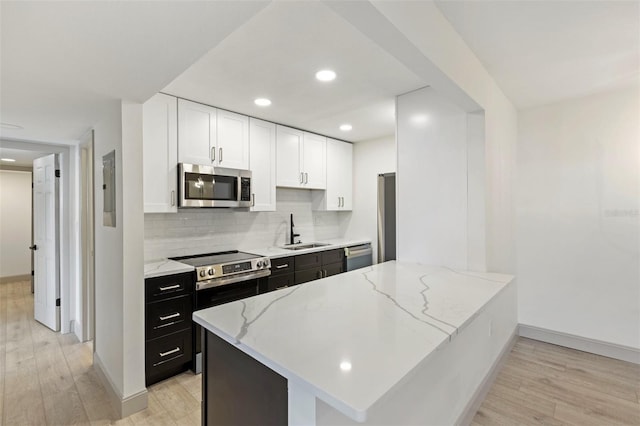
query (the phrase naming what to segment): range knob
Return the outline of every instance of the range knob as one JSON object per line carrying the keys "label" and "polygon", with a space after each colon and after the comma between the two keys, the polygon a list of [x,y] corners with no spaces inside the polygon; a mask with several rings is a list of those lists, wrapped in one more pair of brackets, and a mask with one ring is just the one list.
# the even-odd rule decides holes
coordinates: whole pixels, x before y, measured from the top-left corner
{"label": "range knob", "polygon": [[260,268],[263,266],[263,262],[262,260],[258,260],[256,264],[257,267]]}
{"label": "range knob", "polygon": [[205,277],[206,273],[206,272],[203,268],[199,273],[200,277]]}
{"label": "range knob", "polygon": [[215,272],[213,268],[209,269],[208,272],[209,276],[213,276]]}

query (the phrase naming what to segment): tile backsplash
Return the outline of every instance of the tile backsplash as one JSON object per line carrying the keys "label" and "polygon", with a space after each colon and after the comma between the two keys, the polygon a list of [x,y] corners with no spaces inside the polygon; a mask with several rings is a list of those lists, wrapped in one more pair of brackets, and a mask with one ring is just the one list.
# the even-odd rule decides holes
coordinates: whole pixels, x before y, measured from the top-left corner
{"label": "tile backsplash", "polygon": [[351,216],[351,212],[331,212],[313,211],[311,200],[312,190],[277,188],[277,212],[252,212],[242,209],[182,209],[175,213],[145,213],[145,260],[238,249],[262,248],[281,245],[288,243],[289,223],[289,214],[294,214],[295,232],[301,234],[300,239],[305,242],[343,237],[346,224]]}

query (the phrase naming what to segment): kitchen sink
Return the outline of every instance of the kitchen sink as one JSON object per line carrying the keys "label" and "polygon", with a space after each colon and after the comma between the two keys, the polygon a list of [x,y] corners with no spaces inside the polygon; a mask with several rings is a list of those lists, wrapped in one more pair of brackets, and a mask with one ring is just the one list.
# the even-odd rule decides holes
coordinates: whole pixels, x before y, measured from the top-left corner
{"label": "kitchen sink", "polygon": [[300,250],[314,248],[328,246],[331,244],[325,243],[308,243],[304,244],[300,243],[301,244],[290,244],[282,246],[282,248],[289,250]]}

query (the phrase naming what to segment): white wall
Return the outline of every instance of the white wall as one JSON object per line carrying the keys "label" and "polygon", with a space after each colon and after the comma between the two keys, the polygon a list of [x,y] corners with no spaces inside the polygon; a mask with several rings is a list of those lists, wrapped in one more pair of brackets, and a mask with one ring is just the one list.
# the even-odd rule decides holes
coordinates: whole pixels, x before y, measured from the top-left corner
{"label": "white wall", "polygon": [[31,242],[31,228],[32,204],[31,195],[32,173],[25,171],[0,170],[0,277],[10,277],[31,274],[31,253],[29,249]]}
{"label": "white wall", "polygon": [[295,232],[301,234],[300,241],[309,242],[341,237],[344,235],[342,223],[350,217],[350,212],[332,212],[312,211],[312,190],[277,188],[277,212],[250,212],[246,210],[226,209],[180,209],[178,213],[144,214],[144,251],[146,260],[238,249],[247,250],[281,245],[288,243],[289,221],[290,212],[294,214]]}
{"label": "white wall", "polygon": [[517,238],[520,323],[612,343],[640,348],[640,229],[638,211],[640,202],[639,99],[636,87],[586,97],[522,111],[519,115]]}
{"label": "white wall", "polygon": [[378,174],[396,172],[396,156],[395,135],[387,137],[356,143],[353,149],[353,179],[354,195],[353,210],[350,218],[346,224],[345,236],[351,238],[368,238],[372,239],[373,263],[377,263],[377,184]]}
{"label": "white wall", "polygon": [[466,112],[447,100],[433,89],[428,87],[397,97],[397,153],[398,171],[396,180],[397,192],[397,230],[398,238],[397,257],[399,261],[417,262],[460,269],[467,269],[467,139]]}

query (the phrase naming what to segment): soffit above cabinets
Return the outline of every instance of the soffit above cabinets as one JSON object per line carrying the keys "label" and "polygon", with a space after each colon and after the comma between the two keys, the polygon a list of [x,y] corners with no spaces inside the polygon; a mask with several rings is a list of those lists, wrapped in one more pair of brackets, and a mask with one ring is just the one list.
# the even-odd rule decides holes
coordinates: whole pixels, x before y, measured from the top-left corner
{"label": "soffit above cabinets", "polygon": [[[205,55],[167,86],[163,92],[225,109],[344,140],[355,142],[395,134],[395,96],[402,93],[424,86],[424,82],[407,69],[394,58],[321,2],[273,2]],[[316,71],[327,68],[334,70],[338,77],[332,82],[320,82],[314,78]],[[270,107],[257,107],[252,101],[261,96],[273,101]],[[348,132],[338,130],[342,123],[350,123],[354,128]]]}

